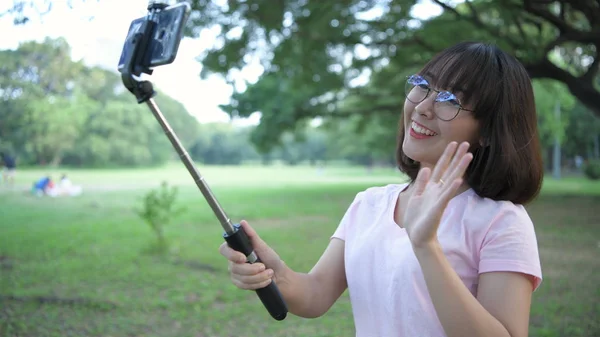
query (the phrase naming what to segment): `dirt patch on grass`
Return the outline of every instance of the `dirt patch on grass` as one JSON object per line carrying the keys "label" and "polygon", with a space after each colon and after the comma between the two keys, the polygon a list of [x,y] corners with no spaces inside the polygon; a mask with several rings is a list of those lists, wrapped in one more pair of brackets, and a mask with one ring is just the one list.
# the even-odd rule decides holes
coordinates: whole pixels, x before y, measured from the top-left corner
{"label": "dirt patch on grass", "polygon": [[1,256],[0,254],[0,270],[10,270],[14,268],[15,263],[12,259],[7,256]]}
{"label": "dirt patch on grass", "polygon": [[118,307],[115,303],[108,301],[101,301],[78,297],[64,298],[53,296],[26,296],[4,295],[0,295],[0,303],[5,302],[31,302],[41,304],[49,304],[69,306],[82,306],[102,310],[109,310]]}

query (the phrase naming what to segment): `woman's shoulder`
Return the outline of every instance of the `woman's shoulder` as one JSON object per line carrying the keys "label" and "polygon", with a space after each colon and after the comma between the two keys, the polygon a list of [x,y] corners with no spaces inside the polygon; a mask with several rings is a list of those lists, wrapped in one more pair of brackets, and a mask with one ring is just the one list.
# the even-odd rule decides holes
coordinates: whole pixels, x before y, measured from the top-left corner
{"label": "woman's shoulder", "polygon": [[393,196],[395,196],[406,187],[408,186],[408,183],[395,183],[393,184],[389,184],[369,187],[361,191],[357,195],[357,199],[360,199],[362,203],[370,205],[382,205]]}
{"label": "woman's shoulder", "polygon": [[484,227],[488,227],[498,223],[511,223],[515,225],[533,226],[532,221],[526,209],[523,205],[514,203],[507,200],[496,200],[489,198],[479,196],[472,188],[455,197],[450,202],[451,207],[455,216],[460,216],[462,220],[468,222],[472,225],[476,223]]}

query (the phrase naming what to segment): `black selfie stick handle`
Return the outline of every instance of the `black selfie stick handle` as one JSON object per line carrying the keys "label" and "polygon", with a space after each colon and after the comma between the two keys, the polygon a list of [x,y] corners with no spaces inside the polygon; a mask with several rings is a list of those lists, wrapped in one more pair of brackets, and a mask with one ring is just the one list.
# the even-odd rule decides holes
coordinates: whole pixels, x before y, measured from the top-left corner
{"label": "black selfie stick handle", "polygon": [[[139,81],[133,76],[139,76],[143,73],[151,75],[153,70],[147,65],[146,52],[150,38],[154,32],[155,23],[150,19],[142,22],[140,29],[127,44],[130,44],[131,52],[125,56],[123,67],[119,69],[124,86],[136,97],[138,103],[146,103],[158,122],[207,202],[225,231],[224,238],[232,248],[246,254],[249,263],[260,262],[252,247],[247,235],[239,224],[233,225],[206,182],[197,169],[188,153],[183,146],[177,136],[153,99],[156,93],[151,82],[147,81]],[[256,290],[261,301],[273,318],[280,321],[287,317],[287,307],[277,287],[273,282],[266,287]],[[151,13],[164,7],[159,4],[152,3],[147,7]]]}
{"label": "black selfie stick handle", "polygon": [[[255,291],[269,313],[275,320],[283,320],[287,315],[287,307],[276,284],[272,282],[265,287]],[[262,262],[255,253],[249,238],[243,228],[240,224],[235,224],[233,233],[224,233],[223,236],[230,247],[235,250],[244,254],[247,258],[247,263],[255,263]]]}

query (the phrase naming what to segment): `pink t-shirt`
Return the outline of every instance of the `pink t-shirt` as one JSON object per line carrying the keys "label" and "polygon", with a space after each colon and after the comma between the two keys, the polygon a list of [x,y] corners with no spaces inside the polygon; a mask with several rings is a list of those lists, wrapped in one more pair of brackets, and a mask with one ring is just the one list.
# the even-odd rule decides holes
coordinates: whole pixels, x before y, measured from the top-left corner
{"label": "pink t-shirt", "polygon": [[[394,222],[394,210],[398,194],[408,184],[391,184],[383,187],[373,187],[357,194],[332,237],[345,240],[345,268],[349,294],[352,304],[356,336],[417,337],[446,336],[431,301],[421,269],[405,230]],[[481,198],[470,188],[453,198],[444,213],[438,231],[438,239],[449,262],[473,295],[477,293],[478,277],[480,273],[496,271],[511,271],[529,274],[535,278],[534,289],[538,287],[542,279],[542,275],[534,226],[524,207],[508,202]]]}

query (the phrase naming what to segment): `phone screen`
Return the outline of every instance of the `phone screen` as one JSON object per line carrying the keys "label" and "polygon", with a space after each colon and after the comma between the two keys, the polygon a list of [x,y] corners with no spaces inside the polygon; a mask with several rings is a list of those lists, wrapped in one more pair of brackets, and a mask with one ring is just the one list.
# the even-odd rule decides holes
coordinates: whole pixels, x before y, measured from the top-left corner
{"label": "phone screen", "polygon": [[[190,11],[190,6],[186,3],[181,3],[168,7],[154,15],[153,21],[156,22],[155,30],[149,42],[148,48],[146,52],[146,62],[148,67],[154,67],[171,63],[175,60],[187,17]],[[120,71],[124,65],[124,61],[128,55],[132,52],[132,45],[130,41],[140,29],[146,17],[142,17],[132,21],[126,38],[120,58],[118,67]]]}

